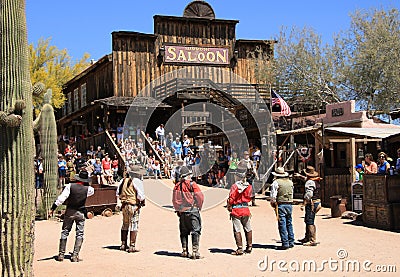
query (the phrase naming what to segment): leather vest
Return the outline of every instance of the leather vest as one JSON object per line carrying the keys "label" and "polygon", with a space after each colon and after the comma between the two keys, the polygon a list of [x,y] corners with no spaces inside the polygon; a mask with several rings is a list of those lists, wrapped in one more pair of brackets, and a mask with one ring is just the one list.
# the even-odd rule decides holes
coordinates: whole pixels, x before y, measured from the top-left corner
{"label": "leather vest", "polygon": [[85,205],[87,197],[88,190],[88,186],[84,186],[79,184],[73,183],[72,182],[70,189],[70,194],[68,198],[67,199],[67,209],[79,210],[83,210],[85,207]]}
{"label": "leather vest", "polygon": [[293,202],[293,182],[287,178],[280,178],[276,180],[278,184],[278,191],[276,200],[278,203],[281,202]]}
{"label": "leather vest", "polygon": [[320,182],[318,181],[314,181],[315,183],[315,189],[313,193],[312,200],[320,199]]}
{"label": "leather vest", "polygon": [[132,205],[136,205],[137,203],[137,193],[135,188],[133,184],[132,185],[132,180],[128,178],[126,178],[119,189],[119,197],[122,203],[128,203]]}

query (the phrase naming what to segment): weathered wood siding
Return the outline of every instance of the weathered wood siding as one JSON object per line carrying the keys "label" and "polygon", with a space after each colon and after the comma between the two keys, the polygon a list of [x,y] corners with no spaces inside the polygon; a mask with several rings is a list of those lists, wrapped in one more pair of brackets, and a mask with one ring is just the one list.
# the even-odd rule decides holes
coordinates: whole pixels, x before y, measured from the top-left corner
{"label": "weathered wood siding", "polygon": [[[224,47],[228,48],[230,58],[234,57],[235,51],[239,54],[235,62],[222,68],[233,72],[251,83],[258,83],[258,79],[255,73],[255,61],[258,57],[252,54],[261,47],[264,54],[273,55],[271,41],[246,41],[242,40],[236,41],[235,31],[237,20],[211,20],[203,18],[190,18],[163,16],[154,16],[154,35],[132,32],[115,32],[112,34],[113,54],[114,96],[137,96],[140,92],[141,96],[151,96],[152,86],[168,81],[171,77],[170,73],[181,69],[185,69],[184,77],[193,78],[209,78],[218,83],[229,83],[233,81],[231,75],[224,72],[220,66],[183,65],[158,63],[157,59],[161,47],[165,44],[172,44],[205,46]],[[150,83],[160,77],[157,83]]]}

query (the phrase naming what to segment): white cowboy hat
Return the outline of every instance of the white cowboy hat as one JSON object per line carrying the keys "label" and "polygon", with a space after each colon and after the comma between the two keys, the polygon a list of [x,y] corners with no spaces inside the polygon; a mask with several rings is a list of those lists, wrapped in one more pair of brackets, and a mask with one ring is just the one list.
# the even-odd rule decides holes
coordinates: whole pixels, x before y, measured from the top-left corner
{"label": "white cowboy hat", "polygon": [[278,168],[274,171],[276,172],[272,172],[273,175],[279,177],[287,177],[289,174],[286,172],[285,171],[283,167],[276,167]]}

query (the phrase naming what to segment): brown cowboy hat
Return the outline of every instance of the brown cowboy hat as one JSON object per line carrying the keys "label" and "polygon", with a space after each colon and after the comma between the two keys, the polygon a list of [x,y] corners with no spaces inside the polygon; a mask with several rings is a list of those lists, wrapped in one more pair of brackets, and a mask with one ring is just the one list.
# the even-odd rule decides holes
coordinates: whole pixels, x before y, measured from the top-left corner
{"label": "brown cowboy hat", "polygon": [[145,170],[142,166],[131,164],[128,168],[128,173],[130,176],[134,174],[143,175],[146,173],[146,168]]}
{"label": "brown cowboy hat", "polygon": [[306,175],[306,176],[313,177],[318,177],[319,175],[319,174],[316,170],[315,172],[315,168],[311,166],[307,166],[305,170],[304,168],[303,171]]}
{"label": "brown cowboy hat", "polygon": [[276,172],[272,172],[273,175],[279,177],[287,177],[289,174],[286,172],[285,171],[283,167],[276,167],[278,168],[274,171]]}

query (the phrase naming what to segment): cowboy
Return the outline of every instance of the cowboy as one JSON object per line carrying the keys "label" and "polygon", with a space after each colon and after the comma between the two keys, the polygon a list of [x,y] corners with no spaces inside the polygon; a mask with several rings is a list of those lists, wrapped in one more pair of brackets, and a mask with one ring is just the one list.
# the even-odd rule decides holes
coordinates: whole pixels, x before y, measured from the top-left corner
{"label": "cowboy", "polygon": [[276,249],[280,250],[286,250],[290,248],[294,247],[294,237],[292,221],[293,203],[293,182],[288,178],[289,174],[285,171],[283,167],[277,167],[276,171],[271,173],[276,177],[271,185],[270,196],[271,198],[270,203],[273,208],[277,209],[278,227],[282,245]]}
{"label": "cowboy", "polygon": [[[131,165],[128,170],[128,173],[123,180],[122,179],[117,190],[118,207],[122,212],[123,217],[121,231],[121,243],[120,250],[124,251],[126,250],[130,253],[137,252],[136,248],[135,248],[138,230],[140,210],[145,204],[145,197],[143,183],[143,175],[146,171],[145,169],[137,165]],[[128,249],[127,243],[128,231],[130,230],[130,244]]]}
{"label": "cowboy", "polygon": [[67,207],[65,212],[60,241],[59,246],[59,253],[56,261],[63,261],[66,247],[67,239],[73,225],[74,221],[76,225],[76,236],[74,248],[71,258],[71,262],[80,262],[78,255],[83,242],[85,218],[86,214],[85,204],[87,197],[94,195],[94,188],[89,185],[90,181],[89,175],[87,171],[82,171],[77,175],[75,177],[75,183],[66,184],[64,189],[61,194],[56,200],[52,206],[49,215],[53,216],[54,211],[58,206],[62,204],[67,200]]}
{"label": "cowboy", "polygon": [[[252,195],[252,186],[248,183],[246,179],[247,167],[247,162],[241,161],[238,165],[237,169],[234,174],[235,183],[231,186],[229,196],[227,202],[227,208],[230,213],[230,219],[232,220],[234,236],[237,246],[237,250],[230,253],[233,255],[241,255],[245,252],[246,253],[252,253],[252,231],[250,219],[251,215],[250,211],[248,207],[248,203],[251,199]],[[243,227],[246,239],[246,248],[243,253],[243,247],[241,231],[241,226]]]}
{"label": "cowboy", "polygon": [[172,179],[174,184],[178,183],[180,180],[180,170],[183,165],[184,165],[184,161],[180,159],[181,160],[176,161],[176,165],[177,164],[172,170],[171,175],[171,179]]}
{"label": "cowboy", "polygon": [[180,181],[174,185],[173,198],[172,200],[175,211],[179,218],[180,239],[183,251],[181,254],[182,257],[189,257],[188,250],[188,237],[191,232],[192,238],[192,259],[198,259],[201,257],[199,251],[199,241],[201,233],[201,220],[200,213],[204,200],[204,196],[196,182],[191,181],[192,173],[186,166],[182,166],[180,170]]}
{"label": "cowboy", "polygon": [[308,166],[302,171],[306,175],[305,192],[304,197],[305,213],[305,217],[304,221],[306,225],[306,230],[304,238],[299,240],[305,246],[315,246],[318,244],[316,240],[316,234],[315,217],[316,213],[320,210],[321,206],[320,193],[320,179],[319,174],[313,166]]}

